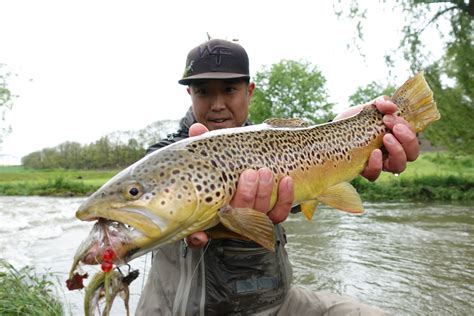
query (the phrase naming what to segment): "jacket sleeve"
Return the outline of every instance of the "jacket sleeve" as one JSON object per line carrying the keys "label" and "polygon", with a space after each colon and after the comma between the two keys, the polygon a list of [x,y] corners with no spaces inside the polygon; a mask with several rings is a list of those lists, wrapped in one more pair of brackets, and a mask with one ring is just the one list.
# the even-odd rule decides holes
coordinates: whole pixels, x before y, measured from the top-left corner
{"label": "jacket sleeve", "polygon": [[152,145],[147,149],[146,154],[150,154],[156,150],[160,149],[176,142],[184,139],[189,137],[188,132],[183,130],[182,128],[175,133],[172,133],[167,136],[167,138],[161,140],[157,143],[153,145]]}

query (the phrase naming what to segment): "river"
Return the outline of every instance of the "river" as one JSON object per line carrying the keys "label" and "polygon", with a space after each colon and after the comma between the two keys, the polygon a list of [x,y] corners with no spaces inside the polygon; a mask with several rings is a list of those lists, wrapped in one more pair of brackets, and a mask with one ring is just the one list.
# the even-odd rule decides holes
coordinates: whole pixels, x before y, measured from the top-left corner
{"label": "river", "polygon": [[[370,304],[376,305],[396,315],[466,315],[474,313],[474,204],[463,204],[365,203],[367,213],[358,217],[326,208],[319,208],[312,222],[306,221],[301,214],[292,215],[285,223],[288,239],[288,249],[293,266],[295,283],[317,290],[326,290],[351,296]],[[27,265],[33,266],[39,274],[47,272],[54,273],[58,278],[58,284],[64,284],[75,250],[88,233],[92,224],[74,219],[74,211],[84,198],[18,197],[0,197],[0,258],[6,259],[17,268]],[[131,286],[131,308],[134,312],[145,279],[144,272],[150,267],[150,258],[142,257],[133,261],[131,265],[141,270],[142,274]],[[58,296],[65,304],[72,315],[81,315],[83,292],[79,291],[70,292],[58,286]],[[123,306],[118,299],[114,305],[113,315],[124,315]],[[88,269],[92,272],[98,269]]]}

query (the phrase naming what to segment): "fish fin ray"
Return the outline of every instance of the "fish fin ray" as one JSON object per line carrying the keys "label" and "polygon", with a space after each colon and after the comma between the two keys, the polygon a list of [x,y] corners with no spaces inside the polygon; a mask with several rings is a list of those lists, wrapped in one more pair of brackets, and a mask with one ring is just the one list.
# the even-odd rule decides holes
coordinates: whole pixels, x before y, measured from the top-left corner
{"label": "fish fin ray", "polygon": [[310,124],[304,120],[299,118],[288,118],[290,119],[282,118],[269,118],[262,122],[272,127],[281,127],[281,128],[285,127],[289,128],[304,127],[310,126]]}
{"label": "fish fin ray", "polygon": [[317,201],[319,200],[309,200],[301,203],[300,206],[301,210],[305,217],[308,221],[311,221],[315,211],[316,211],[319,202]]}
{"label": "fish fin ray", "polygon": [[432,122],[440,119],[440,114],[437,108],[437,106],[433,98],[433,93],[425,79],[422,71],[406,81],[393,95],[391,99],[399,108],[402,116],[411,126],[415,128],[416,132],[421,132]]}
{"label": "fish fin ray", "polygon": [[353,213],[363,213],[364,209],[359,195],[355,189],[350,183],[346,182],[342,182],[329,188],[322,193],[318,196],[318,200],[322,203],[337,209],[348,212]]}
{"label": "fish fin ray", "polygon": [[249,208],[234,208],[227,206],[220,210],[218,213],[221,223],[228,229],[257,243],[269,250],[274,251],[275,238],[274,235],[274,226],[272,222],[266,214]]}
{"label": "fish fin ray", "polygon": [[238,239],[250,241],[250,239],[235,232],[226,228],[222,223],[219,223],[219,224],[206,230],[206,233],[210,238],[215,239],[227,239],[231,238],[234,239]]}

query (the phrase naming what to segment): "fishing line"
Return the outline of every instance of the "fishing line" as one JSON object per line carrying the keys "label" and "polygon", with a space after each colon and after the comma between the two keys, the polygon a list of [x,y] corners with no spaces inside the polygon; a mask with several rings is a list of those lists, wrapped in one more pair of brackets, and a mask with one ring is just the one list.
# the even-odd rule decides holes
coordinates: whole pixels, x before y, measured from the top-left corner
{"label": "fishing line", "polygon": [[[147,271],[146,269],[148,257],[148,251],[145,255],[145,262],[143,274],[142,280],[142,284],[141,291],[143,292],[145,280],[146,273]],[[153,261],[153,257],[152,255],[152,259]]]}
{"label": "fishing line", "polygon": [[209,247],[211,242],[211,238],[209,238],[209,240],[204,249],[202,252],[202,253],[191,275],[191,280],[193,279],[195,272],[196,274],[197,269],[199,266],[203,258],[205,253]]}

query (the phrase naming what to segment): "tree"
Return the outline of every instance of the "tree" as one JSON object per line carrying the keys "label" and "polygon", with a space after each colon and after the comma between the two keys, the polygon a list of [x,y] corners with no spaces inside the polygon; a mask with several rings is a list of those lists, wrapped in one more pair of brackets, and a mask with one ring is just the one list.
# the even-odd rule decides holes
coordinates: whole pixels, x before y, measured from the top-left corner
{"label": "tree", "polygon": [[[474,130],[472,126],[474,107],[474,0],[441,0],[437,1],[429,0],[384,0],[383,4],[399,7],[403,11],[405,18],[399,49],[403,54],[404,59],[410,63],[410,68],[414,72],[424,68],[427,80],[433,90],[435,100],[441,113],[441,119],[434,127],[427,130],[424,134],[433,143],[446,146],[450,150],[474,153]],[[341,9],[337,14],[344,12],[357,23],[358,37],[361,41],[363,37],[363,23],[366,18],[367,9],[356,0],[340,0]],[[424,36],[429,31],[437,33],[444,47],[444,52],[440,60],[436,60],[430,55],[432,42]],[[392,51],[392,55],[387,55],[386,60],[388,67],[394,67],[394,60],[397,53]]]}
{"label": "tree", "polygon": [[[405,21],[402,31],[402,37],[396,53],[401,49],[403,57],[410,63],[413,73],[433,62],[430,55],[430,39],[424,38],[424,36],[429,30],[437,32],[447,51],[468,39],[472,50],[473,33],[474,25],[473,21],[474,15],[474,0],[383,0],[382,3],[388,6],[392,9],[399,9],[402,11]],[[340,17],[345,16],[355,23],[357,32],[357,38],[363,41],[364,33],[364,21],[366,20],[368,9],[362,4],[365,3],[355,0],[339,0],[339,5],[335,5],[335,13]],[[386,56],[386,60],[388,64],[393,66],[393,60],[392,56]]]}
{"label": "tree", "polygon": [[425,71],[425,75],[433,91],[437,105],[441,115],[441,119],[432,128],[428,128],[424,133],[425,137],[437,145],[443,146],[455,153],[474,154],[474,125],[471,123],[474,122],[474,106],[471,98],[467,97],[464,86],[460,84],[449,85],[443,84],[443,69],[439,64],[435,63]]}
{"label": "tree", "polygon": [[0,63],[0,145],[3,141],[3,137],[7,135],[11,131],[10,126],[6,124],[5,115],[7,111],[11,109],[12,105],[12,96],[7,84],[7,80],[11,74],[6,69],[6,65]]}
{"label": "tree", "polygon": [[394,93],[396,89],[393,85],[389,84],[388,86],[384,87],[379,83],[374,81],[363,87],[358,87],[355,93],[349,97],[349,102],[350,106],[354,106],[366,103],[382,95],[386,95],[390,96]]}
{"label": "tree", "polygon": [[265,67],[255,75],[256,88],[249,112],[251,121],[258,124],[268,118],[300,118],[305,119],[312,123],[325,122],[335,115],[331,112],[333,105],[327,101],[328,94],[325,88],[326,79],[319,70],[308,62],[303,61],[283,60],[278,63],[274,64],[270,67]]}

